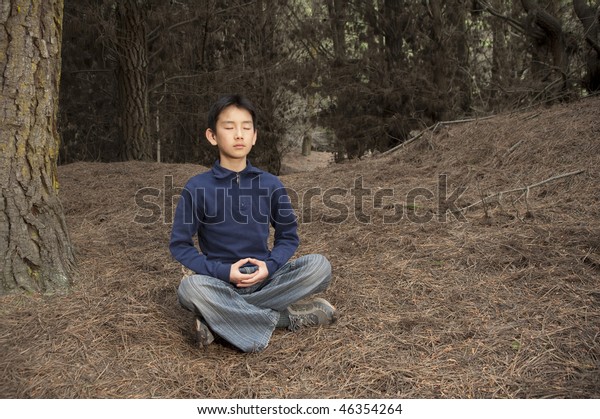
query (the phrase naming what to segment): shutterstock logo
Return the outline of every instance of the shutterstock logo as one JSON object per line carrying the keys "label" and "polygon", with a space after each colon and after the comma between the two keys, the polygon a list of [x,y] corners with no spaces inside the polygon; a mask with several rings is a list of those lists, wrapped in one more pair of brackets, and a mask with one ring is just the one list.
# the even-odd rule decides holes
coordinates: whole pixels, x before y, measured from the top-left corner
{"label": "shutterstock logo", "polygon": [[[300,223],[305,224],[317,222],[327,224],[341,224],[353,221],[366,225],[375,223],[396,224],[405,221],[420,224],[453,220],[462,222],[467,221],[457,203],[468,187],[459,187],[450,192],[448,188],[448,178],[446,174],[439,174],[435,188],[416,187],[403,194],[393,188],[372,186],[365,186],[363,176],[355,177],[352,188],[334,187],[328,188],[314,187],[300,191],[290,188],[286,189]],[[134,199],[138,209],[133,222],[144,224],[160,222],[172,224],[177,200],[182,192],[182,188],[174,186],[172,175],[164,176],[163,189],[148,187],[137,190]],[[223,198],[223,206],[234,208],[231,195],[227,188],[212,193]],[[266,193],[261,189],[256,195],[258,199]],[[252,198],[248,190],[243,195],[245,199]],[[245,206],[253,204],[245,202]]]}
{"label": "shutterstock logo", "polygon": [[[456,202],[468,188],[464,187],[457,188],[448,196],[448,188],[447,175],[442,174],[438,176],[437,187],[433,190],[429,188],[421,187],[411,189],[403,195],[393,188],[365,187],[362,176],[356,177],[352,188],[346,188],[336,187],[325,189],[314,187],[299,193],[292,189],[287,191],[298,212],[299,222],[304,223],[319,222],[329,224],[340,224],[353,220],[363,224],[381,223],[386,224],[396,224],[406,219],[410,222],[421,224],[434,221],[439,222],[447,222],[449,217],[461,221],[467,221]],[[316,215],[315,210],[319,206],[320,214]],[[383,215],[375,218],[376,211]]]}

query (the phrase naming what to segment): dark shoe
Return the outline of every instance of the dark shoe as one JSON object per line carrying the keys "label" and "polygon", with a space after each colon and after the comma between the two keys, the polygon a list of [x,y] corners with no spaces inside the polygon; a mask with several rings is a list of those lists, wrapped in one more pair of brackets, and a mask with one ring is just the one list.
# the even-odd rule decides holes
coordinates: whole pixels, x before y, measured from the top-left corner
{"label": "dark shoe", "polygon": [[323,298],[316,298],[312,300],[304,303],[293,304],[288,308],[290,323],[289,329],[293,331],[297,330],[302,327],[325,325],[329,325],[336,321],[336,308]]}
{"label": "dark shoe", "polygon": [[214,341],[214,337],[208,326],[203,322],[202,322],[200,318],[195,318],[194,323],[194,330],[196,342],[200,348],[204,348],[210,344]]}

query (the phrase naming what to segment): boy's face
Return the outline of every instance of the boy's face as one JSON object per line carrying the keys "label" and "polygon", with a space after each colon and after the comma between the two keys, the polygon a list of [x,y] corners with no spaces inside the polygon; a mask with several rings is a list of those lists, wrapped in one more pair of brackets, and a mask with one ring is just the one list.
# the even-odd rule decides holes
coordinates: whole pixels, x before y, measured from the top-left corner
{"label": "boy's face", "polygon": [[219,115],[216,124],[216,130],[207,129],[206,136],[209,142],[213,145],[218,147],[221,160],[236,160],[245,159],[251,150],[256,141],[257,133],[254,127],[251,114],[246,110],[232,105],[223,109]]}

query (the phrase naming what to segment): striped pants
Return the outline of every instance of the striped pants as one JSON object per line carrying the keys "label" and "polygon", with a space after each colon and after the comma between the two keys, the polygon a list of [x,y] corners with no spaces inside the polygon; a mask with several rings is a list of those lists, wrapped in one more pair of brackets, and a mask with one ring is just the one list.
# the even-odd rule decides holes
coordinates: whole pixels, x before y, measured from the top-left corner
{"label": "striped pants", "polygon": [[213,277],[202,275],[194,275],[186,277],[182,280],[178,289],[178,300],[183,307],[204,318],[212,331],[244,352],[257,352],[266,348],[280,317],[280,313],[290,305],[308,296],[325,290],[331,279],[331,266],[328,260],[320,254],[305,255],[287,263],[273,274],[260,283],[248,288],[240,288]]}

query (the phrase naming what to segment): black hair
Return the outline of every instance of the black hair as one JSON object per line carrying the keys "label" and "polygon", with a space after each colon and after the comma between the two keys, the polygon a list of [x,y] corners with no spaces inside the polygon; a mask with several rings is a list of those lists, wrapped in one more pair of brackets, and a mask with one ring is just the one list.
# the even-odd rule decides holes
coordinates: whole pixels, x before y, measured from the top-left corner
{"label": "black hair", "polygon": [[208,114],[208,126],[212,131],[216,131],[216,123],[221,112],[227,107],[232,105],[248,111],[251,115],[254,129],[256,130],[256,111],[254,105],[246,98],[238,94],[230,94],[232,95],[221,96],[212,106]]}

